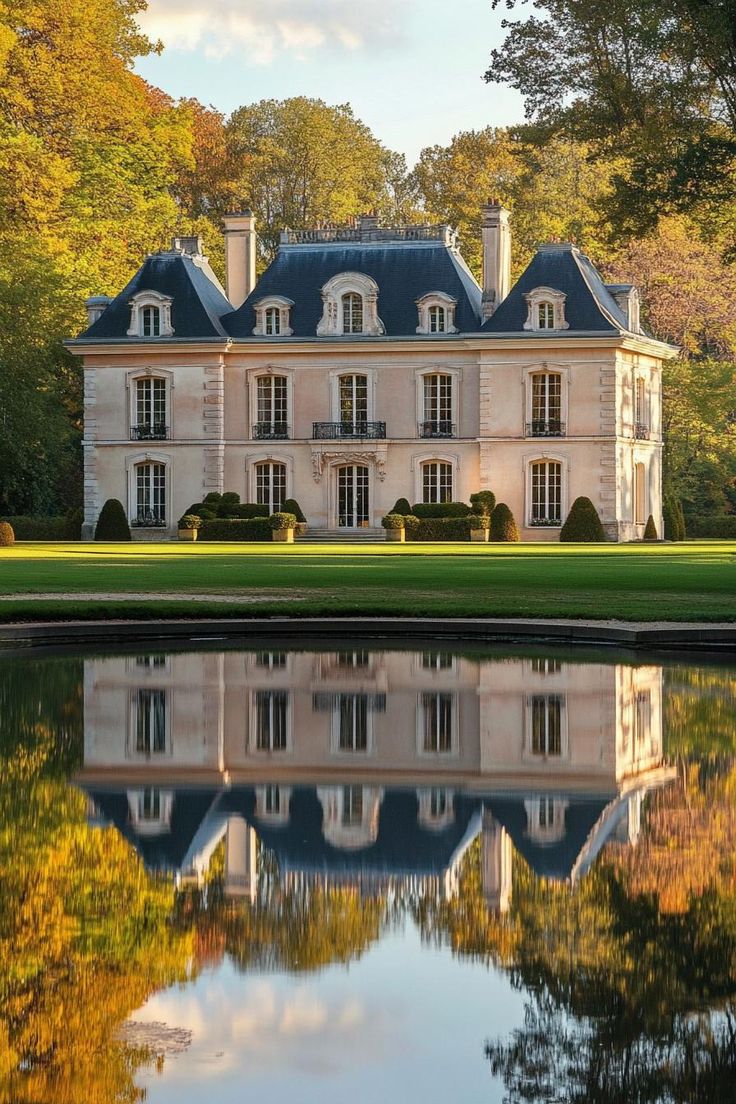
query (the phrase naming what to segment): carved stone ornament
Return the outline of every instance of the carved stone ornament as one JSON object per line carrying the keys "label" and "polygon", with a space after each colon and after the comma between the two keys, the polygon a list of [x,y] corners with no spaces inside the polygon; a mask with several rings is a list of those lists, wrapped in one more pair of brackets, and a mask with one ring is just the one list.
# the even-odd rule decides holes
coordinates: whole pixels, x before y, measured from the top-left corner
{"label": "carved stone ornament", "polygon": [[383,482],[386,476],[386,453],[346,451],[314,451],[312,453],[313,480],[318,484],[321,480],[325,465],[330,466],[337,464],[359,464],[369,466],[373,464],[379,480]]}

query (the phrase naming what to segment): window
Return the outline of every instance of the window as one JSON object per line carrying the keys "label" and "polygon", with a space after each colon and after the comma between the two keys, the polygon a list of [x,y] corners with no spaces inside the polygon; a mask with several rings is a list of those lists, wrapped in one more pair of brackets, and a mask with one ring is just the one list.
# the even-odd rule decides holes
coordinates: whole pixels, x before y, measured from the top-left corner
{"label": "window", "polygon": [[286,376],[277,375],[258,376],[256,393],[257,409],[257,421],[254,427],[253,437],[257,439],[284,439],[288,437],[288,382]]}
{"label": "window", "polygon": [[426,753],[448,753],[452,751],[453,739],[454,696],[450,693],[423,693],[420,700],[421,706],[421,748]]}
{"label": "window", "polygon": [[289,696],[287,691],[257,691],[254,696],[255,714],[255,738],[256,748],[260,751],[280,751],[287,749],[287,729]]}
{"label": "window", "polygon": [[359,650],[355,651],[341,652],[336,654],[336,663],[339,668],[355,670],[368,668],[370,665],[370,653],[366,650]]}
{"label": "window", "polygon": [[651,690],[637,691],[635,702],[634,725],[634,745],[635,751],[641,749],[642,745],[651,736]]}
{"label": "window", "polygon": [[265,334],[268,336],[276,336],[280,334],[281,326],[281,321],[280,310],[275,307],[269,307],[264,311],[265,327]]}
{"label": "window", "polygon": [[261,652],[256,655],[256,666],[270,670],[285,669],[287,664],[287,656],[285,652]]}
{"label": "window", "polygon": [[343,826],[354,826],[362,824],[363,814],[363,787],[355,785],[353,786],[346,786],[342,788],[342,814],[341,818]]}
{"label": "window", "polygon": [[161,327],[160,308],[152,306],[144,306],[141,311],[141,334],[145,337],[152,337],[159,336],[161,331]]}
{"label": "window", "polygon": [[434,670],[439,671],[452,669],[454,660],[452,653],[442,652],[423,652],[421,661],[423,670]]}
{"label": "window", "polygon": [[524,800],[527,817],[527,831],[530,838],[540,845],[550,845],[560,842],[566,836],[566,812],[568,805],[567,801],[547,796],[541,796]]}
{"label": "window", "polygon": [[166,464],[158,462],[147,462],[135,466],[135,516],[132,522],[133,526],[148,527],[166,526]]}
{"label": "window", "polygon": [[562,501],[562,466],[558,461],[544,461],[531,463],[531,511],[530,522],[532,526],[557,526],[561,524]]}
{"label": "window", "polygon": [[342,425],[350,428],[366,424],[368,417],[368,376],[362,375],[345,375],[339,377],[339,419]]}
{"label": "window", "polygon": [[538,302],[538,329],[555,329],[555,312],[553,303],[546,301]]}
{"label": "window", "polygon": [[646,516],[646,472],[644,463],[636,463],[634,467],[634,519],[635,523],[641,525],[645,524]]}
{"label": "window", "polygon": [[562,376],[558,373],[534,373],[531,377],[531,422],[526,431],[533,436],[564,436],[564,427],[562,423]]}
{"label": "window", "polygon": [[359,752],[364,752],[368,750],[369,698],[364,694],[340,694],[338,698],[336,717],[337,729],[337,746],[340,751]]}
{"label": "window", "polygon": [[649,413],[647,401],[646,386],[645,380],[641,377],[637,377],[635,383],[634,401],[635,409],[634,413],[635,423],[635,437],[641,439],[648,439],[649,435]]}
{"label": "window", "polygon": [[534,756],[553,757],[559,757],[562,753],[562,723],[563,699],[561,695],[534,695],[529,699],[530,719],[530,735],[531,751]]}
{"label": "window", "polygon": [[418,324],[416,328],[416,333],[428,335],[456,333],[455,320],[455,311],[457,304],[457,300],[446,293],[437,291],[428,293],[416,300],[418,311]]}
{"label": "window", "polygon": [[138,440],[164,439],[168,436],[167,417],[167,386],[165,378],[144,378],[135,380],[135,424],[132,428],[131,439]]}
{"label": "window", "polygon": [[343,333],[350,334],[357,334],[363,332],[363,301],[362,296],[355,292],[350,292],[342,296],[342,325]]}
{"label": "window", "polygon": [[444,333],[446,329],[446,316],[445,307],[435,305],[429,307],[428,315],[429,317],[429,329],[430,333]]}
{"label": "window", "polygon": [[135,747],[137,754],[147,756],[162,754],[166,752],[167,701],[166,692],[161,689],[140,689],[136,692],[135,705]]}
{"label": "window", "polygon": [[568,324],[565,319],[565,307],[566,295],[558,290],[548,287],[537,287],[523,296],[527,304],[528,314],[523,328],[528,331],[564,330],[568,328]]}
{"label": "window", "polygon": [[423,376],[423,420],[420,426],[420,437],[446,437],[453,436],[454,432],[452,403],[453,399],[453,379],[451,375],[444,373],[433,373]]}
{"label": "window", "polygon": [[422,464],[422,481],[423,503],[441,503],[453,501],[453,477],[452,466],[449,462],[435,461],[430,461]]}
{"label": "window", "polygon": [[531,671],[536,674],[549,675],[560,673],[562,666],[560,661],[553,659],[538,657],[534,657],[531,661]]}
{"label": "window", "polygon": [[264,810],[267,815],[278,815],[281,811],[281,796],[280,787],[273,785],[269,785],[265,787],[263,806],[264,804]]}
{"label": "window", "polygon": [[293,331],[290,325],[290,310],[293,305],[293,301],[282,296],[274,295],[263,298],[252,305],[255,313],[256,323],[252,332],[258,336],[281,337],[291,336]]}
{"label": "window", "polygon": [[155,669],[165,668],[167,664],[167,657],[164,655],[144,655],[136,657],[136,665],[138,668]]}
{"label": "window", "polygon": [[432,789],[430,792],[430,814],[433,818],[438,819],[444,817],[447,813],[451,805],[451,800],[446,789]]}
{"label": "window", "polygon": [[141,821],[148,821],[159,820],[161,817],[161,791],[147,786],[139,795],[138,810],[138,819]]}
{"label": "window", "polygon": [[278,462],[266,461],[255,465],[256,489],[256,503],[267,506],[270,513],[281,512],[286,496],[286,465]]}

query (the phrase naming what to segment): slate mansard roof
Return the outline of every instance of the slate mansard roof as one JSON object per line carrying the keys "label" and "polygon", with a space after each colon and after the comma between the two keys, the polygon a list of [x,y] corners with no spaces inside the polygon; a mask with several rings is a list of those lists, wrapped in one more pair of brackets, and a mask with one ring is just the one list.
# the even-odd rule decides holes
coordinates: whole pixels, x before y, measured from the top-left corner
{"label": "slate mansard roof", "polygon": [[[443,292],[456,299],[455,324],[459,334],[496,337],[518,334],[534,339],[589,334],[614,335],[631,333],[626,313],[611,293],[625,291],[625,285],[607,286],[589,259],[572,244],[542,245],[518,281],[487,322],[481,318],[481,290],[455,246],[451,233],[428,240],[390,240],[386,240],[350,242],[345,240],[284,244],[247,299],[234,311],[205,257],[174,249],[149,256],[127,286],[112,301],[97,320],[76,339],[79,343],[131,340],[173,344],[183,340],[247,340],[283,344],[295,339],[332,340],[336,338],[317,338],[317,326],[322,314],[322,288],[331,278],[347,271],[369,275],[378,284],[378,314],[385,327],[385,338],[416,337],[418,314],[416,300],[431,292]],[[132,296],[146,290],[172,298],[172,337],[128,338]],[[525,295],[542,286],[564,292],[566,329],[531,333],[523,328],[529,312]],[[254,337],[255,303],[274,294],[294,302],[289,315],[294,337]],[[347,340],[364,341],[362,335],[348,335]]]}

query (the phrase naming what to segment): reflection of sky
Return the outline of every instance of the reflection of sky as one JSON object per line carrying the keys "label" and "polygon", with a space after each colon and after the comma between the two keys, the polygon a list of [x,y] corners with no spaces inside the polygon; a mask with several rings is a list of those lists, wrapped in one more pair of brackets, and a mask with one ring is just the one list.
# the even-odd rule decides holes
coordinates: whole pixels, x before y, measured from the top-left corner
{"label": "reflection of sky", "polygon": [[198,978],[193,984],[156,994],[133,1018],[138,1021],[155,1021],[192,1031],[193,1039],[188,1052],[166,1059],[162,1076],[148,1071],[140,1079],[149,1104],[186,1104],[208,1100],[221,1104],[266,1100],[271,1104],[328,1104],[349,1100],[354,1104],[382,1104],[395,1100],[421,1100],[423,1104],[502,1100],[501,1088],[493,1082],[484,1052],[485,1039],[503,1035],[522,1021],[523,1001],[502,974],[452,957],[448,950],[422,947],[417,931],[408,923],[406,933],[391,933],[350,967],[335,966],[311,975],[239,974],[227,962]]}

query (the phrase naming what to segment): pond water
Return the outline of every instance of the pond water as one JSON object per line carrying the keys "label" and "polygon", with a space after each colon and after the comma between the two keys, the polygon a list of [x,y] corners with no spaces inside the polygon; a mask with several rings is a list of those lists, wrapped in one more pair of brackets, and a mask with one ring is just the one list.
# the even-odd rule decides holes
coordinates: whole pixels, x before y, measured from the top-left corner
{"label": "pond water", "polygon": [[706,1102],[736,1100],[736,668],[717,661],[583,651],[399,648],[330,644],[293,650],[270,643],[258,651],[218,650],[77,655],[0,654],[0,1102],[4,1104],[195,1104],[383,1102]]}

